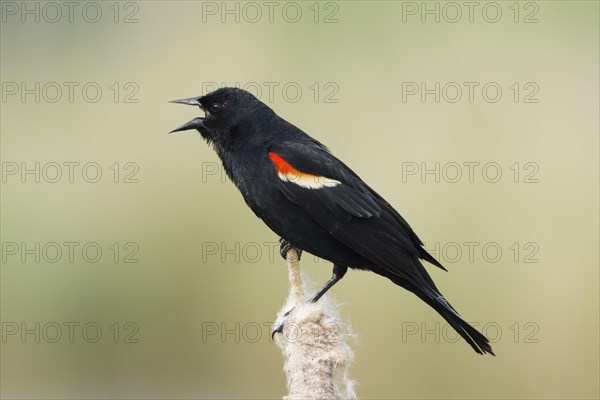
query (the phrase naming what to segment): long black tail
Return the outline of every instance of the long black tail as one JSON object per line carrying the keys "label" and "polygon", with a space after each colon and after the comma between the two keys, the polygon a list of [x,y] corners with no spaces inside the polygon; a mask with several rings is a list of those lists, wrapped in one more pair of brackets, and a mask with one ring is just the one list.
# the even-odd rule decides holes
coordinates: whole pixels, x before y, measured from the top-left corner
{"label": "long black tail", "polygon": [[441,294],[434,297],[424,293],[422,294],[417,293],[418,296],[426,302],[438,312],[457,332],[477,353],[482,354],[488,353],[495,356],[488,339],[462,318],[450,304],[446,300]]}
{"label": "long black tail", "polygon": [[377,270],[381,275],[386,276],[395,283],[414,293],[438,312],[457,332],[477,353],[482,354],[488,353],[495,356],[488,339],[462,318],[459,314],[441,294],[425,270],[423,266],[419,264],[423,280],[418,283],[415,280],[409,281],[398,275],[389,272],[389,270]]}

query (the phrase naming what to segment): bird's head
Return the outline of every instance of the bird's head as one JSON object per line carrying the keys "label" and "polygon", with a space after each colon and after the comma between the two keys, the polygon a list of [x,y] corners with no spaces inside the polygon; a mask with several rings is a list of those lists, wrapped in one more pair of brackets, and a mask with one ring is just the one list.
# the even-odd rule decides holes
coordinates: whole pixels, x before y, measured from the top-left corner
{"label": "bird's head", "polygon": [[253,95],[246,91],[238,88],[224,87],[202,96],[170,101],[173,103],[177,103],[197,106],[206,113],[204,117],[198,117],[173,130],[170,133],[194,129],[198,130],[203,137],[210,143],[223,144],[231,141],[239,126],[247,126],[251,125],[257,112],[261,109],[270,109]]}

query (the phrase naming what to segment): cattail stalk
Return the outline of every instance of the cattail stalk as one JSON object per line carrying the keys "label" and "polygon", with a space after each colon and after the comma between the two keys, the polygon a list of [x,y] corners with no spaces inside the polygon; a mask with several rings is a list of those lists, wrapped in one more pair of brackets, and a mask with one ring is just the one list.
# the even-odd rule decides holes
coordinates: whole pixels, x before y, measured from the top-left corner
{"label": "cattail stalk", "polygon": [[[308,303],[305,297],[305,288],[301,273],[297,250],[292,248],[287,254],[287,260],[290,284],[290,292],[286,303],[278,315],[276,326],[283,324],[282,332],[275,336],[277,345],[281,348],[284,356],[284,370],[287,379],[288,395],[283,399],[352,399],[356,398],[353,388],[354,382],[349,379],[348,369],[353,359],[354,354],[347,342],[352,335],[349,328],[340,322],[336,307],[325,296],[316,303]],[[293,309],[286,317],[285,312]]]}

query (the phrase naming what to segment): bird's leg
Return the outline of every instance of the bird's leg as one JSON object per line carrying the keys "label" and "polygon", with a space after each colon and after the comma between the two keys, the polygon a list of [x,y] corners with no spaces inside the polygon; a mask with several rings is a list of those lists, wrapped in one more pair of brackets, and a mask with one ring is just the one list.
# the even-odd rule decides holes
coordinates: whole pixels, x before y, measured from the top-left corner
{"label": "bird's leg", "polygon": [[[348,267],[334,264],[332,277],[328,280],[325,284],[309,301],[311,303],[315,303],[332,287],[346,274]],[[282,333],[284,324],[282,321],[272,332],[271,337],[273,339],[276,333]],[[295,307],[287,311],[284,315],[286,317],[293,311]],[[282,238],[281,241],[285,241]]]}
{"label": "bird's leg", "polygon": [[[346,274],[348,267],[334,264],[332,277],[328,280],[325,284],[309,301],[311,303],[315,303],[333,286]],[[276,333],[282,333],[284,324],[283,322],[275,328],[272,333],[271,338],[273,338]],[[295,307],[287,311],[284,315],[286,317],[293,311]]]}
{"label": "bird's leg", "polygon": [[[334,285],[341,279],[345,276],[348,271],[348,267],[342,266],[334,263],[333,268],[333,274],[325,284],[308,302],[311,303],[315,303]],[[271,334],[271,339],[274,338],[276,333],[283,333],[283,322],[275,328]],[[293,311],[295,307],[294,306],[283,315],[286,317]],[[287,247],[290,244],[283,238],[278,241],[285,242]],[[282,251],[284,246],[282,242]],[[287,255],[287,249],[286,252]]]}
{"label": "bird's leg", "polygon": [[337,265],[339,264],[334,264],[332,277],[325,283],[325,285],[308,301],[312,303],[316,302],[332,287],[340,280],[341,280],[347,271],[348,267]]}
{"label": "bird's leg", "polygon": [[[280,246],[280,254],[283,258],[284,260],[287,259],[287,254],[290,249],[294,246],[289,242],[285,239],[281,237],[279,240]],[[303,251],[297,248],[296,249],[298,256],[298,260],[300,260],[302,252]]]}

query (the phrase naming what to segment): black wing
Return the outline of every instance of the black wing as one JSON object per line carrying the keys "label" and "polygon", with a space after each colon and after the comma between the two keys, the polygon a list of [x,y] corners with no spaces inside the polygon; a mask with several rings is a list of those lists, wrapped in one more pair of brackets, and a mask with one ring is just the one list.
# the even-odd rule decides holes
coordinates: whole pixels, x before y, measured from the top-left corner
{"label": "black wing", "polygon": [[487,338],[467,323],[444,298],[419,260],[424,259],[443,269],[443,266],[425,251],[420,240],[405,220],[386,201],[367,185],[349,168],[334,156],[318,142],[311,139],[303,141],[284,142],[272,145],[269,155],[287,166],[286,172],[293,170],[314,180],[309,182],[286,179],[286,174],[276,180],[280,190],[289,200],[305,210],[316,223],[328,231],[332,236],[374,264],[369,268],[411,291],[431,306],[480,354],[489,353],[494,354]]}
{"label": "black wing", "polygon": [[443,269],[446,269],[423,249],[421,241],[408,224],[386,201],[367,185],[348,167],[329,152],[326,148],[316,141],[291,141],[272,145],[269,151],[276,154],[298,171],[318,177],[323,177],[335,183],[321,188],[307,188],[292,181],[278,180],[280,189],[288,199],[307,211],[314,221],[329,232],[338,240],[375,264],[386,269],[389,273],[407,278],[422,278],[434,288],[435,286],[422,266],[415,259],[421,258]]}

